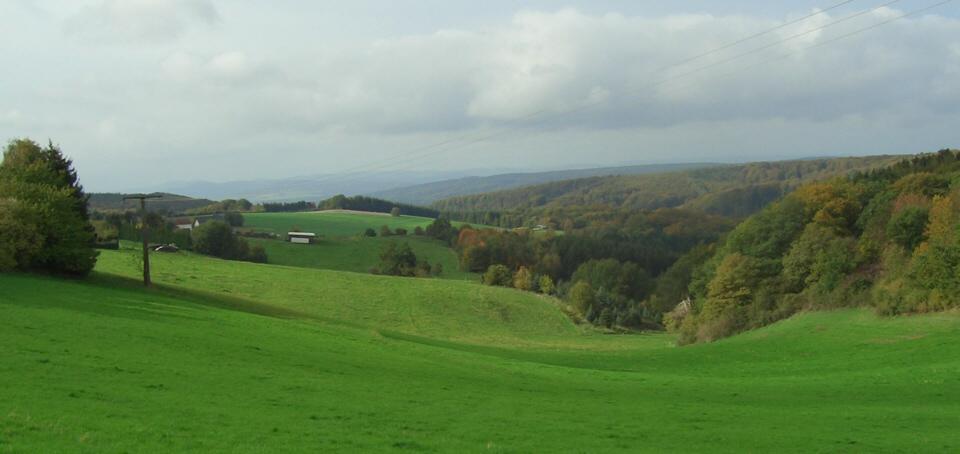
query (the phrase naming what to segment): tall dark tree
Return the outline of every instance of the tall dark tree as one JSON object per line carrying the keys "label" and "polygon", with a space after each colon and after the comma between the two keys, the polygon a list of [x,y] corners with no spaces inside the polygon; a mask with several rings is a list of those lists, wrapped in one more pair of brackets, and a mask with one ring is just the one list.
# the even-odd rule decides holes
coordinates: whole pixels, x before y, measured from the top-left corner
{"label": "tall dark tree", "polygon": [[17,206],[24,221],[31,223],[40,244],[31,254],[18,253],[17,268],[25,270],[38,270],[75,275],[86,275],[92,270],[96,262],[97,253],[93,248],[95,241],[95,228],[90,224],[87,205],[88,201],[71,161],[63,155],[59,148],[51,143],[45,148],[30,140],[20,139],[9,143],[4,153],[4,158],[0,168],[0,199],[6,199],[9,206]]}

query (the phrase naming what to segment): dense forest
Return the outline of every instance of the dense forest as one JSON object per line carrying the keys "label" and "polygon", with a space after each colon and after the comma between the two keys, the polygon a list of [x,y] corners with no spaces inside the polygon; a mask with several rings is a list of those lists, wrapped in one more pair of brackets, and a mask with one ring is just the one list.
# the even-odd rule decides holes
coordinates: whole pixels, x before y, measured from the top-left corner
{"label": "dense forest", "polygon": [[689,291],[693,303],[681,306],[667,316],[667,324],[681,333],[682,342],[709,341],[780,320],[802,310],[851,306],[871,306],[884,315],[942,310],[960,306],[960,154],[956,151],[944,150],[899,162],[894,165],[824,182],[807,184],[737,226],[703,264],[692,269]]}
{"label": "dense forest", "polygon": [[703,251],[733,228],[735,222],[720,216],[684,209],[662,209],[650,211],[620,210],[605,208],[574,208],[562,215],[577,219],[576,224],[561,232],[549,230],[476,228],[466,225],[458,229],[444,218],[438,219],[425,230],[425,234],[448,243],[458,254],[462,270],[483,273],[483,283],[557,295],[568,300],[576,307],[578,315],[590,322],[609,327],[639,328],[659,326],[663,314],[673,308],[685,294],[689,279],[689,259],[677,273],[679,260],[695,251]]}
{"label": "dense forest", "polygon": [[558,209],[581,206],[602,206],[616,209],[637,210],[653,210],[661,208],[691,208],[708,213],[734,217],[746,217],[804,183],[881,167],[894,163],[901,158],[888,156],[824,159],[758,163],[712,167],[669,173],[640,175],[596,177],[555,182],[511,190],[447,199],[434,203],[431,207],[454,219],[504,227],[556,223],[555,228],[561,228],[562,221],[552,214]]}

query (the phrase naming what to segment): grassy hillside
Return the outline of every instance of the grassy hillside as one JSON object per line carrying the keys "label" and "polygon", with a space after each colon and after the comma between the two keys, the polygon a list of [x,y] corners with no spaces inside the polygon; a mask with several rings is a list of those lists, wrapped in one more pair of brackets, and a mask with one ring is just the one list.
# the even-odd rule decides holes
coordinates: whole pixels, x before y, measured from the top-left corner
{"label": "grassy hillside", "polygon": [[[145,292],[124,280],[100,274],[87,283],[17,275],[0,275],[0,346],[4,359],[0,372],[0,452],[224,451],[239,452],[285,451],[630,452],[809,452],[813,451],[948,452],[960,449],[954,425],[960,416],[960,316],[953,314],[883,319],[858,311],[810,314],[746,335],[707,345],[672,349],[669,336],[631,336],[632,348],[603,349],[603,340],[619,343],[619,335],[599,339],[564,328],[546,334],[575,346],[543,350],[505,343],[493,348],[380,333],[270,308],[288,301],[278,292],[254,302],[183,291]],[[178,275],[194,287],[216,287],[223,270],[206,260],[191,259],[198,268],[186,269],[177,262]],[[377,286],[357,286],[347,304],[379,299]],[[270,276],[276,267],[249,265]],[[447,334],[459,331],[457,324],[448,324]],[[398,284],[415,285],[416,281],[397,279]],[[365,313],[387,309],[377,304]]]}
{"label": "grassy hillside", "polygon": [[[453,280],[404,278],[228,261],[187,253],[153,254],[151,264],[155,283],[268,303],[284,309],[320,318],[341,320],[357,325],[391,330],[411,334],[493,344],[526,341],[531,343],[553,338],[558,333],[575,333],[579,331],[558,309],[555,300],[529,293]],[[97,267],[98,271],[134,278],[139,275],[136,249],[124,249],[117,251],[102,251]]]}
{"label": "grassy hillside", "polygon": [[803,182],[828,178],[860,170],[877,168],[896,162],[901,157],[885,156],[825,159],[758,163],[729,166],[722,166],[676,172],[644,175],[609,176],[567,180],[516,189],[440,200],[431,206],[437,210],[450,213],[522,210],[526,209],[602,205],[618,208],[647,210],[668,207],[681,207],[688,205],[710,213],[731,216],[742,216],[754,212]]}
{"label": "grassy hillside", "polygon": [[460,271],[457,254],[441,242],[424,237],[411,236],[403,237],[376,238],[353,237],[322,239],[315,244],[307,246],[277,240],[249,239],[250,243],[264,246],[271,264],[366,273],[380,261],[379,255],[383,247],[390,242],[407,242],[419,259],[426,259],[432,264],[440,263],[444,270],[440,278],[448,279],[477,280],[478,275]]}
{"label": "grassy hillside", "polygon": [[477,194],[557,181],[599,176],[620,175],[634,175],[670,172],[714,166],[718,164],[696,163],[662,164],[583,169],[544,172],[516,173],[479,177],[467,177],[396,188],[372,194],[373,196],[418,205],[427,205],[437,201],[453,197]]}

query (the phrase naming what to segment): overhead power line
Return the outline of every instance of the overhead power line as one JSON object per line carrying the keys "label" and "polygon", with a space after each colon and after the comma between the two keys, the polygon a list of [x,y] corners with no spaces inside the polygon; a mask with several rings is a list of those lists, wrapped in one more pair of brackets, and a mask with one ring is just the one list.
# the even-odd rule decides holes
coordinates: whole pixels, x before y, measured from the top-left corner
{"label": "overhead power line", "polygon": [[[475,134],[461,136],[414,149],[387,159],[390,163],[382,161],[372,165],[356,167],[346,171],[351,173],[336,175],[320,181],[350,181],[352,174],[368,174],[453,150],[516,132],[515,130],[503,129],[498,131],[473,137]],[[710,69],[726,64],[780,45],[885,8],[902,0],[893,0],[878,6],[849,15],[819,27],[789,36],[777,41],[692,70],[647,84],[624,95],[626,97],[634,96],[647,90],[698,74]],[[952,2],[954,0],[944,0],[937,3],[905,13],[877,23],[789,53],[761,61],[757,64],[738,68],[731,75],[776,61],[785,59],[800,53],[834,43],[889,24],[905,18],[917,15]],[[603,103],[604,101],[587,102],[566,111],[552,114],[551,118],[567,116],[592,108]],[[551,112],[545,108],[512,120],[506,124],[520,124]],[[754,38],[765,35],[787,25],[783,25],[751,36]],[[457,148],[438,148],[456,144]],[[851,2],[849,1],[833,6],[835,8]],[[717,52],[712,51],[701,55],[706,56]],[[736,44],[747,42],[746,37]],[[725,44],[726,49],[734,46]],[[805,17],[809,19],[816,14]]]}
{"label": "overhead power line", "polygon": [[814,12],[805,16],[799,18],[765,30],[699,54],[663,67],[655,72],[660,72],[692,62],[731,48],[749,41],[799,23],[849,4],[857,0],[845,0],[824,9],[818,9]]}
{"label": "overhead power line", "polygon": [[[753,55],[803,37],[852,20],[890,6],[903,0],[892,0],[878,6],[849,15],[821,26],[792,35],[775,42],[756,48],[750,50],[736,55],[684,73],[678,74],[673,77],[677,78],[686,77],[712,68],[736,61],[748,56]],[[662,83],[670,82],[670,78]]]}

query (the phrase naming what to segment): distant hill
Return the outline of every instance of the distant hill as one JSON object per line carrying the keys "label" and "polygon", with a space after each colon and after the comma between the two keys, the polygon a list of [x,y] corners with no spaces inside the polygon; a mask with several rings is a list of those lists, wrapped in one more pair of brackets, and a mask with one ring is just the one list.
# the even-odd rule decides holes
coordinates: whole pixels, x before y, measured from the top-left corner
{"label": "distant hill", "polygon": [[479,177],[475,176],[460,178],[402,187],[370,193],[370,196],[416,205],[428,205],[434,202],[448,198],[504,190],[556,181],[599,176],[624,175],[635,175],[678,171],[709,167],[720,165],[709,163],[683,163],[679,164],[663,164],[597,168],[525,173],[513,173]]}
{"label": "distant hill", "polygon": [[353,174],[326,174],[288,178],[221,182],[196,181],[188,182],[172,182],[146,189],[149,191],[161,191],[185,194],[214,199],[246,199],[256,202],[290,202],[303,200],[314,202],[341,194],[355,195],[360,194],[368,194],[392,188],[417,184],[427,181],[436,181],[462,177],[470,174],[465,172],[457,172],[409,171],[393,171]]}
{"label": "distant hill", "polygon": [[[159,199],[153,199],[148,201],[148,209],[158,211],[167,211],[178,213],[197,208],[203,207],[214,203],[214,201],[206,199],[199,199],[181,195],[166,193],[159,193],[163,197]],[[124,202],[123,197],[130,194],[116,193],[91,193],[89,203],[91,209],[103,211],[110,210],[134,210],[139,209],[139,202],[135,201],[128,201]]]}
{"label": "distant hill", "polygon": [[623,209],[654,209],[670,207],[688,207],[714,214],[741,217],[752,214],[804,182],[825,179],[857,171],[879,168],[901,160],[902,156],[883,156],[813,159],[717,166],[679,171],[630,175],[603,176],[566,180],[502,191],[450,198],[433,203],[431,207],[442,212],[455,213],[503,212],[541,208],[545,209],[566,207],[599,205]]}

